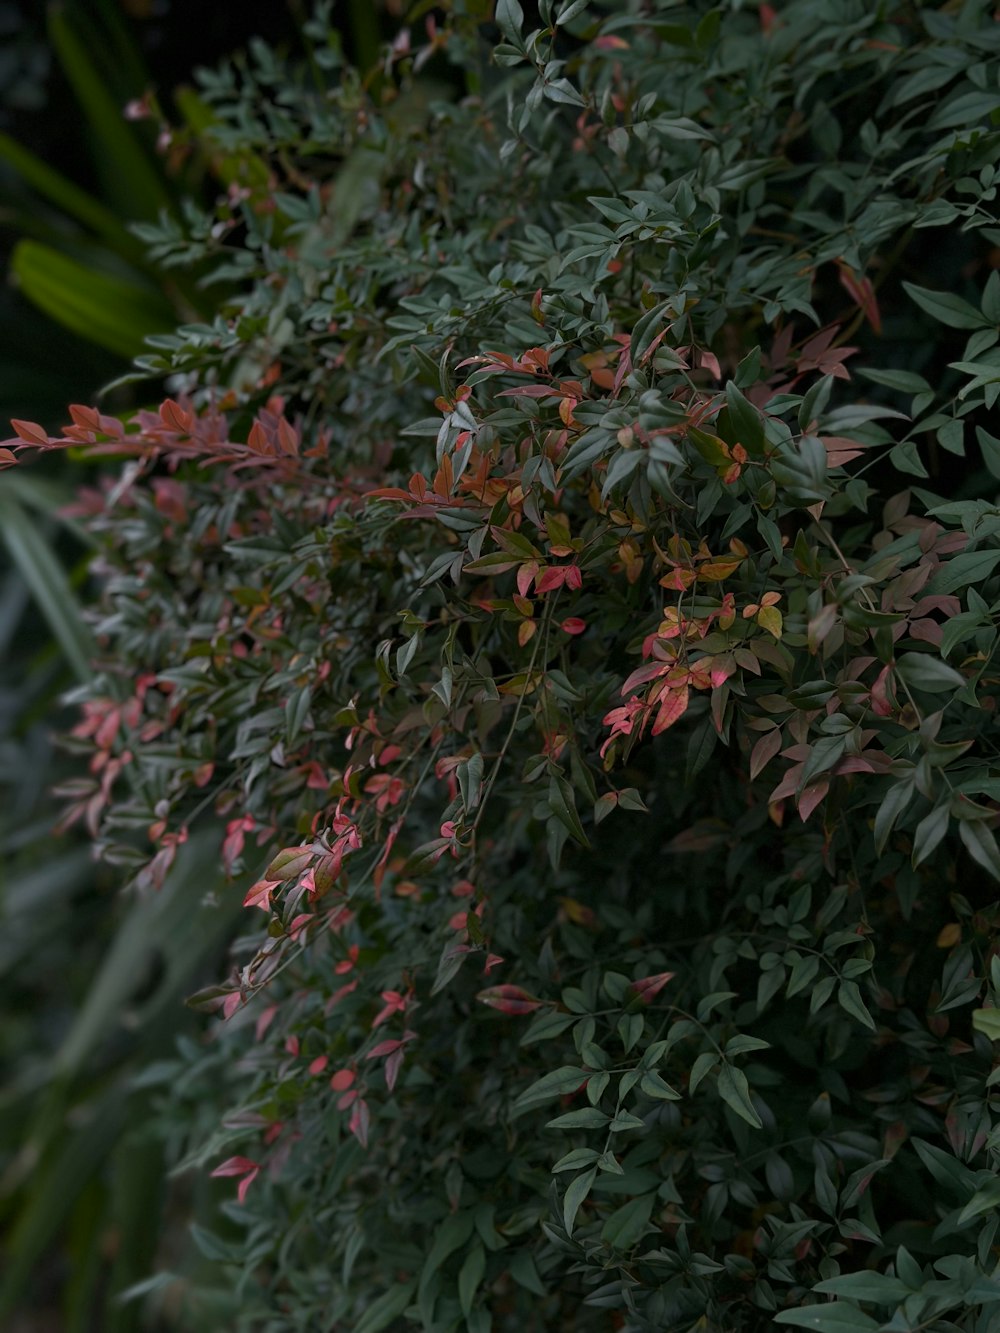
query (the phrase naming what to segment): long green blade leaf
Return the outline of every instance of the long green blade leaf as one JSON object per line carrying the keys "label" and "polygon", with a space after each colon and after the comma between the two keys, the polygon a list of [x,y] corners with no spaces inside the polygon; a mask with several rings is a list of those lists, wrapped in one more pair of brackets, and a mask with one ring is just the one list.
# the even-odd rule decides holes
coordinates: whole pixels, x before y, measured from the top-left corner
{"label": "long green blade leaf", "polygon": [[122,278],[95,271],[49,247],[30,241],[22,241],[16,246],[11,262],[11,269],[25,295],[49,316],[81,336],[127,358],[138,355],[147,334],[161,332],[173,324],[174,316],[168,304],[146,288]]}
{"label": "long green blade leaf", "polygon": [[28,186],[64,213],[113,245],[116,251],[138,257],[142,255],[142,247],[112,211],[6,134],[0,131],[0,160],[7,162]]}
{"label": "long green blade leaf", "polygon": [[62,6],[53,6],[49,12],[49,35],[53,48],[82,108],[96,141],[95,148],[98,168],[105,174],[108,196],[126,217],[137,219],[154,219],[163,208],[170,208],[171,201],[161,176],[151,163],[137,136],[123,116],[123,108],[109,92],[105,81],[95,67],[85,47],[74,30]]}
{"label": "long green blade leaf", "polygon": [[55,638],[79,680],[86,681],[91,677],[90,663],[96,654],[90,631],[81,617],[80,610],[63,569],[51,551],[35,520],[29,517],[19,503],[0,487],[0,536],[9,554],[31,591]]}

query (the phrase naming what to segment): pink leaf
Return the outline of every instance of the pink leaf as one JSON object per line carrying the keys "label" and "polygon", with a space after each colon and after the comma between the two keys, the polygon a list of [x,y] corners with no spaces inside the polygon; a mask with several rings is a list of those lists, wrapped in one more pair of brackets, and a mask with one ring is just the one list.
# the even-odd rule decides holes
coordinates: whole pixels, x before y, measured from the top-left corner
{"label": "pink leaf", "polygon": [[211,1177],[228,1177],[242,1175],[259,1169],[259,1163],[242,1156],[233,1156],[225,1161],[211,1172]]}
{"label": "pink leaf", "polygon": [[779,728],[775,728],[760,738],[753,747],[750,758],[750,773],[751,779],[755,779],[780,750],[782,742],[782,734]]}
{"label": "pink leaf", "polygon": [[405,1056],[405,1050],[401,1047],[390,1055],[386,1061],[385,1066],[385,1075],[387,1088],[389,1092],[393,1092],[398,1076],[399,1070]]}
{"label": "pink leaf", "polygon": [[275,885],[263,879],[255,883],[247,893],[243,901],[243,907],[258,907],[265,911],[270,910],[270,899]]}
{"label": "pink leaf", "polygon": [[805,822],[820,804],[829,791],[829,780],[823,779],[806,787],[799,797],[797,806],[801,820]]}
{"label": "pink leaf", "polygon": [[16,419],[12,419],[11,424],[20,439],[30,445],[41,447],[47,446],[49,442],[49,436],[40,426],[33,422]]}
{"label": "pink leaf", "polygon": [[503,984],[480,991],[476,998],[481,1002],[502,1012],[511,1015],[520,1015],[529,1013],[543,1007],[544,1002],[531,995],[521,987],[509,984]]}
{"label": "pink leaf", "polygon": [[239,1203],[243,1203],[250,1185],[259,1173],[259,1164],[253,1160],[240,1156],[235,1156],[228,1159],[210,1173],[212,1177],[231,1177],[238,1176],[242,1177],[238,1188],[237,1195]]}
{"label": "pink leaf", "polygon": [[387,1039],[379,1043],[366,1054],[364,1058],[370,1060],[383,1056],[391,1054],[396,1051],[404,1045],[403,1041],[399,1039]]}
{"label": "pink leaf", "polygon": [[259,1169],[254,1169],[241,1180],[238,1186],[237,1193],[237,1199],[240,1204],[243,1204],[250,1186],[259,1173]]}
{"label": "pink leaf", "polygon": [[636,980],[631,983],[628,989],[645,1004],[649,1004],[652,1000],[676,974],[672,972],[664,972]]}
{"label": "pink leaf", "polygon": [[349,1130],[357,1139],[362,1147],[367,1147],[370,1122],[370,1115],[367,1103],[362,1099],[358,1099],[354,1106],[349,1123]]}
{"label": "pink leaf", "polygon": [[687,709],[689,702],[689,688],[685,685],[679,689],[671,690],[664,695],[655,721],[650,732],[654,736],[658,735],[678,721]]}

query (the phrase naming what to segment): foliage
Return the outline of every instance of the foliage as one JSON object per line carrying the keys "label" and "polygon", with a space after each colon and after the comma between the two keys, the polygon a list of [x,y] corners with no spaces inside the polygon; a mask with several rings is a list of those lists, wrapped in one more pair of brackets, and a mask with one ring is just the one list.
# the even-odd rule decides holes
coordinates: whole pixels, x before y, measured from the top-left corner
{"label": "foliage", "polygon": [[[200,890],[193,882],[150,903],[117,900],[113,870],[92,864],[86,831],[54,842],[50,833],[59,808],[48,790],[58,779],[74,776],[75,759],[54,753],[51,732],[72,725],[72,711],[57,704],[68,684],[89,680],[95,644],[81,611],[92,539],[70,516],[56,517],[93,464],[63,459],[56,476],[25,472],[6,478],[0,500],[0,905],[4,1014],[0,1042],[5,1077],[0,1106],[0,1213],[5,1235],[0,1320],[9,1329],[49,1327],[50,1313],[66,1333],[97,1327],[115,1333],[138,1327],[141,1311],[116,1301],[117,1293],[147,1273],[170,1225],[155,1203],[165,1195],[163,1146],[148,1130],[148,1091],[130,1086],[136,1071],[175,1048],[177,1038],[198,1021],[179,1007],[181,998],[219,956],[220,934],[231,930],[231,916],[208,931],[197,910]],[[0,199],[5,244],[12,245],[11,281],[0,299],[0,412],[58,422],[68,394],[90,394],[141,347],[144,329],[170,327],[188,312],[196,276],[159,275],[123,218],[156,216],[161,203],[199,185],[209,165],[192,132],[175,134],[173,155],[155,152],[149,126],[121,115],[129,99],[139,99],[150,78],[114,4],[50,6],[49,28],[61,73],[81,95],[74,109],[44,96],[49,50],[33,40],[31,15],[24,17],[16,46],[7,32],[4,133],[0,135]],[[113,162],[119,168],[85,190],[87,145],[104,171]],[[157,311],[154,322],[130,323],[128,311]],[[29,301],[49,292],[52,319]],[[134,391],[126,388],[114,401],[134,402]],[[197,295],[206,310],[214,308],[214,295]],[[55,128],[59,152],[45,137]],[[74,181],[57,163],[71,163]]]}
{"label": "foliage", "polygon": [[538,3],[538,20],[499,0],[492,29],[474,5],[401,32],[367,82],[348,69],[320,7],[301,68],[256,47],[251,64],[201,76],[218,150],[266,164],[214,208],[142,228],[158,261],[239,285],[216,319],[153,339],[140,372],[171,377],[163,406],[122,418],[78,406],[61,436],[20,420],[3,461],[69,446],[122,461],[120,478],[81,506],[103,553],[98,667],[72,738],[90,770],[65,790],[69,810],[147,902],[194,843],[202,885],[220,863],[237,885],[216,895],[220,917],[240,897],[256,924],[234,945],[231,975],[193,999],[214,1014],[206,1044],[146,1071],[170,1157],[232,1182],[217,1219],[194,1231],[231,1293],[156,1276],[185,1326],[252,1328],[600,1329],[988,1329],[999,1297],[994,1042],[1000,1038],[996,733],[1000,443],[990,420],[1000,393],[997,28],[984,4],[623,5]]}

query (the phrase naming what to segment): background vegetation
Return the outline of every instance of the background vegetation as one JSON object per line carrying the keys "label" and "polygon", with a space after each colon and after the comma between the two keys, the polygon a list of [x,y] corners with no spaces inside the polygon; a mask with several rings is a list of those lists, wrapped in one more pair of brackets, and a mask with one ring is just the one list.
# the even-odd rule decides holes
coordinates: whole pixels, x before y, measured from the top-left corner
{"label": "background vegetation", "polygon": [[[67,428],[18,415],[6,458],[3,491],[16,597],[34,596],[77,676],[64,823],[89,830],[108,880],[71,879],[26,841],[6,891],[13,980],[41,1020],[4,1031],[18,1075],[8,1099],[6,1313],[31,1307],[54,1264],[68,1270],[60,1318],[68,1327],[546,1329],[989,1329],[996,1310],[997,812],[996,665],[1000,235],[996,215],[998,29],[986,4],[538,4],[502,0],[386,13],[383,48],[357,9],[348,53],[327,6],[303,16],[281,51],[261,42],[137,121],[103,118],[61,10],[51,37],[94,124],[114,125],[115,152],[150,155],[145,220],[130,234],[7,145],[18,179],[62,211],[51,245],[19,244],[11,260],[27,296],[117,354],[145,348],[99,412],[77,405]],[[95,480],[76,508],[99,602],[86,618],[22,507],[68,452]],[[22,720],[12,734],[12,763],[41,744]],[[38,714],[64,682],[31,672]],[[72,902],[72,924],[38,915],[38,900]],[[193,987],[202,1016],[183,1028],[177,1002]],[[170,124],[158,157],[140,135]]]}

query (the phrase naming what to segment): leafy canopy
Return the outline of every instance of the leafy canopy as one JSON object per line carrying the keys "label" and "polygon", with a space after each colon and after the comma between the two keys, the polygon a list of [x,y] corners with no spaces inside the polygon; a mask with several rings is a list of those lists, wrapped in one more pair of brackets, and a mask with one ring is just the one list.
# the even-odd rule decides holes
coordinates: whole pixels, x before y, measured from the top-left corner
{"label": "leafy canopy", "polygon": [[152,338],[140,374],[170,377],[171,397],[123,422],[82,407],[60,438],[22,421],[3,458],[68,446],[123,460],[120,478],[87,501],[89,527],[104,543],[100,671],[73,736],[90,763],[69,805],[140,891],[172,892],[171,864],[193,828],[211,825],[251,916],[228,977],[195,998],[216,1015],[205,1054],[164,1068],[163,1120],[211,1097],[227,1113],[214,1135],[191,1132],[186,1159],[240,1183],[201,1245],[234,1276],[233,1328],[463,1328],[686,1329],[987,1329],[998,1297],[994,1038],[999,1039],[997,675],[1000,283],[996,191],[999,30],[985,4],[640,5],[499,1],[494,16],[460,3],[401,32],[367,82],[345,67],[321,6],[303,67],[259,47],[251,62],[201,77],[234,184],[213,212],[141,229],[163,265],[200,264],[241,291],[214,320]]}

